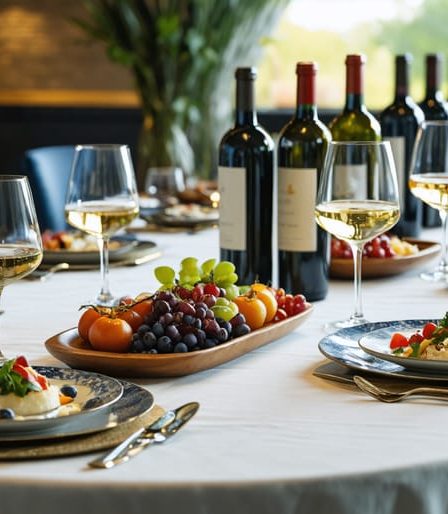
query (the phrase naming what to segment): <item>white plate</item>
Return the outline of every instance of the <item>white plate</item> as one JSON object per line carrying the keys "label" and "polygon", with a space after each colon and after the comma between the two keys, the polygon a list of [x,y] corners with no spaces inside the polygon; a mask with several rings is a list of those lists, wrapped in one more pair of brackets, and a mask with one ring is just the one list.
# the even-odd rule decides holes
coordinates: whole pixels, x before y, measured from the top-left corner
{"label": "white plate", "polygon": [[40,432],[46,430],[64,427],[76,422],[84,423],[84,419],[88,420],[102,410],[107,408],[120,399],[123,393],[123,387],[119,380],[96,373],[64,368],[35,366],[34,369],[39,373],[47,377],[51,385],[55,385],[59,388],[65,385],[71,385],[76,387],[78,394],[72,403],[41,414],[0,420],[0,435],[13,436],[17,434]]}
{"label": "white plate", "polygon": [[402,333],[407,337],[414,333],[418,329],[422,329],[427,320],[412,320],[410,321],[399,321],[387,327],[377,329],[361,337],[358,342],[359,346],[366,352],[371,355],[402,366],[408,369],[434,373],[444,373],[448,372],[448,360],[436,360],[422,359],[414,357],[405,357],[394,354],[389,345],[392,334],[397,332]]}
{"label": "white plate", "polygon": [[83,435],[106,430],[131,422],[138,417],[142,416],[152,408],[154,404],[154,397],[150,392],[141,387],[131,383],[123,381],[118,381],[123,388],[123,394],[117,401],[104,409],[92,413],[87,417],[75,417],[67,425],[50,427],[42,430],[30,432],[21,432],[9,434],[0,433],[0,442],[27,441],[53,439],[61,439],[67,437]]}

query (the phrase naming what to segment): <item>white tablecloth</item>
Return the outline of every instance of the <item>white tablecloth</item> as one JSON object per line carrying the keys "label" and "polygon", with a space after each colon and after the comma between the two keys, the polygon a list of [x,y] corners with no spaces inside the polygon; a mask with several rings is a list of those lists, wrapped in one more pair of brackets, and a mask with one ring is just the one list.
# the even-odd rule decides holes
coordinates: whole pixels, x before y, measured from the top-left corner
{"label": "white tablecloth", "polygon": [[[85,467],[90,456],[34,461],[0,463],[0,513],[57,514],[192,513],[291,513],[436,514],[448,511],[448,446],[445,439],[448,416],[448,402],[410,401],[397,404],[382,404],[350,387],[312,377],[312,370],[324,360],[317,348],[318,341],[325,335],[322,326],[324,322],[346,316],[352,309],[352,286],[350,282],[332,280],[327,300],[316,303],[313,315],[295,332],[273,343],[217,368],[182,378],[137,381],[151,390],[160,406],[173,407],[191,400],[200,401],[200,411],[188,426],[167,444],[150,448],[128,463],[109,470],[95,470]],[[97,272],[60,272],[44,283],[23,280],[6,288],[1,302],[6,313],[0,317],[0,346],[6,355],[26,354],[34,365],[61,365],[46,351],[43,343],[49,337],[76,324],[79,316],[78,307],[97,292],[100,280]],[[421,281],[415,271],[405,275],[381,280],[365,281],[363,285],[365,314],[372,321],[442,316],[448,308],[446,287]],[[209,230],[195,235],[150,234],[150,238],[158,243],[164,252],[163,263],[176,266],[184,256],[195,255],[202,259],[218,256],[218,231]],[[110,271],[113,293],[133,295],[154,289],[153,262],[139,267],[117,268]],[[438,230],[428,236],[438,239]]]}

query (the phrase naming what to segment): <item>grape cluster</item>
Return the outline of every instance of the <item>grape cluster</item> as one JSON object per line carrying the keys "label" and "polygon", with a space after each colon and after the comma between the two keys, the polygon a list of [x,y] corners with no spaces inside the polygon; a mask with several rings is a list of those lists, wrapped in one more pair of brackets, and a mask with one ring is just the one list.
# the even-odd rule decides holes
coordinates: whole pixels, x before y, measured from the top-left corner
{"label": "grape cluster", "polygon": [[171,353],[182,353],[211,348],[223,343],[230,339],[244,335],[250,332],[250,328],[245,322],[244,316],[237,314],[227,321],[221,318],[216,317],[212,309],[216,304],[217,298],[211,294],[203,294],[199,301],[195,301],[192,297],[183,299],[170,291],[161,290],[157,293],[153,300],[153,311],[145,317],[144,322],[134,334],[130,352],[135,353],[164,354]]}
{"label": "grape cluster", "polygon": [[[391,245],[391,239],[386,233],[375,238],[368,242],[367,242],[363,249],[363,257],[372,258],[390,258],[395,256],[396,254]],[[331,256],[335,258],[352,259],[352,251],[349,244],[346,242],[333,237],[331,241]]]}

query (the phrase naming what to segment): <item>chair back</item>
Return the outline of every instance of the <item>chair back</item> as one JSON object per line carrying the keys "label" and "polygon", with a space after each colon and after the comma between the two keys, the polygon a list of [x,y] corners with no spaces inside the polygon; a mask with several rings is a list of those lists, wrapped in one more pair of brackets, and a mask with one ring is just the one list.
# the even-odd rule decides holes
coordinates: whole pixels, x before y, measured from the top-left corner
{"label": "chair back", "polygon": [[25,152],[25,175],[28,176],[36,208],[40,228],[42,232],[47,229],[55,231],[66,230],[68,226],[65,220],[64,211],[65,198],[68,185],[75,148],[72,146],[51,146],[32,149]]}

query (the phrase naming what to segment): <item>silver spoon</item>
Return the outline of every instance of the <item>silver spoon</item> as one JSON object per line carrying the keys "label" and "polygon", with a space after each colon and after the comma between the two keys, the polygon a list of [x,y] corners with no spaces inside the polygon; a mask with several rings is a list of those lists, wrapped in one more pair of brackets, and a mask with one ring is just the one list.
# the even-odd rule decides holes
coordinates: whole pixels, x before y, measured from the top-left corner
{"label": "silver spoon", "polygon": [[381,388],[375,385],[361,376],[354,376],[353,379],[358,388],[365,392],[376,399],[388,403],[392,403],[400,401],[412,396],[420,396],[431,397],[448,400],[448,388],[428,387],[419,387],[400,392],[396,392]]}

